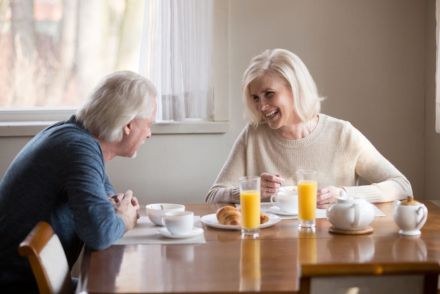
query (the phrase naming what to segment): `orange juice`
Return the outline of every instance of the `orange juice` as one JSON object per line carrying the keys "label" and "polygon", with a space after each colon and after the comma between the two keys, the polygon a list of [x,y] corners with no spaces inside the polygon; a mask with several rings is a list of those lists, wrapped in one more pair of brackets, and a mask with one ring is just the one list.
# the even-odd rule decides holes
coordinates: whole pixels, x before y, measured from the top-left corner
{"label": "orange juice", "polygon": [[240,192],[241,219],[242,227],[246,229],[252,229],[259,228],[260,224],[260,192],[256,190],[245,190]]}
{"label": "orange juice", "polygon": [[299,214],[298,216],[300,220],[305,221],[314,221],[316,212],[317,192],[317,181],[303,181],[298,183],[298,198]]}

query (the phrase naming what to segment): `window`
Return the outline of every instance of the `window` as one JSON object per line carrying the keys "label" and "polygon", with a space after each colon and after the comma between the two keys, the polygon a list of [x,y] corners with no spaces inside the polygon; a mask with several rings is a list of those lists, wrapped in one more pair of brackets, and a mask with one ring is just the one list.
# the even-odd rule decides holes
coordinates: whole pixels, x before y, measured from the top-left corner
{"label": "window", "polygon": [[[158,119],[163,122],[218,122],[227,120],[227,77],[227,41],[227,1],[199,0],[74,0],[70,1],[56,0],[6,0],[0,2],[0,122],[61,120],[68,117],[104,75],[116,70],[132,70],[148,76],[157,86],[160,93]],[[176,131],[171,125],[162,127],[165,133]],[[215,132],[220,128],[212,126],[205,130]],[[197,129],[192,125],[190,132]],[[212,49],[220,43],[218,49]],[[177,132],[183,131],[179,126]],[[212,39],[217,34],[219,38]]]}
{"label": "window", "polygon": [[102,76],[112,71],[120,69],[137,70],[142,26],[143,1],[123,1],[117,0],[95,1],[36,0],[32,1],[16,0],[1,1],[0,14],[1,25],[0,36],[0,108],[5,109],[76,108]]}

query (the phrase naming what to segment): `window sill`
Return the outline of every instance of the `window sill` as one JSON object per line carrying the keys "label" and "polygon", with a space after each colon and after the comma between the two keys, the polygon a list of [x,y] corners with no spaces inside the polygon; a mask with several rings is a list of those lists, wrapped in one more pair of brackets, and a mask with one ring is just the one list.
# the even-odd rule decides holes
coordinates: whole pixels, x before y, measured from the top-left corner
{"label": "window sill", "polygon": [[[165,122],[155,123],[152,128],[153,135],[178,134],[218,134],[227,132],[229,127],[228,122],[189,121],[190,122]],[[50,121],[25,121],[23,122],[0,122],[0,137],[26,137],[33,136],[43,129],[51,125],[56,122]]]}
{"label": "window sill", "polygon": [[153,136],[155,134],[204,134],[227,133],[229,125],[226,121],[217,122],[203,121],[185,121],[183,122],[161,122],[153,124],[152,129]]}

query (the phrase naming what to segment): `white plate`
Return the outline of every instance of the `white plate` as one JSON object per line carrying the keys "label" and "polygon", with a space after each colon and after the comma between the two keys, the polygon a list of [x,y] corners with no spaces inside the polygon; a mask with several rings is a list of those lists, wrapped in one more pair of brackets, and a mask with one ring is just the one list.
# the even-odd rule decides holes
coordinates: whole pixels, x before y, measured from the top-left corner
{"label": "white plate", "polygon": [[[242,226],[238,225],[224,225],[219,223],[218,221],[215,213],[207,215],[201,217],[201,222],[207,225],[208,226],[221,229],[232,230],[240,230]],[[260,224],[260,229],[265,228],[272,226],[277,223],[281,220],[278,216],[271,214],[267,214],[269,218],[269,221],[261,225]]]}
{"label": "white plate", "polygon": [[177,234],[171,234],[166,228],[162,228],[158,230],[161,235],[168,238],[178,239],[194,237],[199,235],[203,234],[204,230],[202,228],[194,227],[192,231],[188,233],[176,235]]}
{"label": "white plate", "polygon": [[280,215],[285,216],[294,216],[298,215],[298,212],[289,212],[281,210],[279,207],[275,206],[271,206],[268,210],[269,212]]}

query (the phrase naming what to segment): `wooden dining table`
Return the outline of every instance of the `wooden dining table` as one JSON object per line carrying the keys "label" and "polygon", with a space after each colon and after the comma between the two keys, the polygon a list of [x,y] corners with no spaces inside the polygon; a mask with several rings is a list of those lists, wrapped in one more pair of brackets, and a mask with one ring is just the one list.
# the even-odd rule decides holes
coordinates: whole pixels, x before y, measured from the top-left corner
{"label": "wooden dining table", "polygon": [[[329,263],[388,263],[433,261],[440,262],[440,208],[431,201],[423,201],[427,207],[429,212],[427,221],[420,236],[408,237],[399,235],[397,226],[392,219],[393,203],[376,204],[385,215],[376,217],[371,225],[373,233],[361,235],[339,235],[328,232],[331,225],[326,218],[317,219],[315,231],[298,229],[298,219],[285,219],[270,227],[261,230],[259,239],[254,240],[242,240],[239,231],[213,228],[203,224],[205,244],[144,244],[114,245],[104,250],[96,251],[86,250],[82,261],[77,292],[98,293],[210,293],[257,292],[265,293],[286,292],[296,293],[299,289],[299,268],[302,263],[320,264]],[[185,209],[193,211],[198,217],[213,213],[223,204],[187,204]]]}

